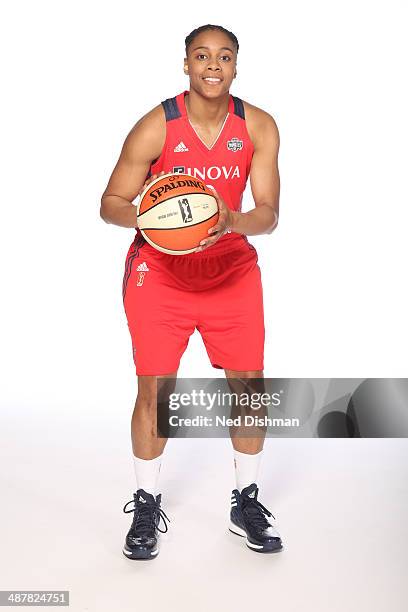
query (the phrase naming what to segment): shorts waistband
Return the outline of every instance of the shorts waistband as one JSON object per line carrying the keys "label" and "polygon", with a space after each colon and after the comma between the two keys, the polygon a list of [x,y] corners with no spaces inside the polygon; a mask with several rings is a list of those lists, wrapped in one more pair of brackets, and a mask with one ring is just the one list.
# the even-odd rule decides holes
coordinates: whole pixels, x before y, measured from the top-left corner
{"label": "shorts waistband", "polygon": [[247,239],[245,235],[239,240],[236,239],[223,241],[222,244],[216,243],[212,246],[201,251],[180,255],[171,255],[158,250],[148,243],[140,233],[137,233],[134,240],[135,245],[153,254],[179,258],[182,260],[188,260],[199,261],[197,260],[221,256],[235,252],[250,251],[256,252],[255,248]]}

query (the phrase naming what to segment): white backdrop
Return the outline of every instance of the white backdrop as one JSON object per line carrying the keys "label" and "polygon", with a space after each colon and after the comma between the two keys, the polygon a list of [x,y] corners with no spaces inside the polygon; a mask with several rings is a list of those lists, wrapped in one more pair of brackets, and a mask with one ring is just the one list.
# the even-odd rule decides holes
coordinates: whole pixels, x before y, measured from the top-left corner
{"label": "white backdrop", "polygon": [[[182,70],[184,36],[196,26],[210,22],[222,24],[236,33],[240,43],[238,74],[232,92],[273,114],[281,135],[280,169],[282,182],[279,226],[273,234],[250,238],[258,251],[264,286],[266,329],[265,376],[374,377],[406,376],[407,315],[406,266],[407,183],[405,178],[408,100],[405,73],[406,42],[404,38],[406,9],[402,2],[314,2],[258,2],[249,9],[234,3],[207,2],[204,8],[179,0],[173,10],[163,3],[149,9],[136,2],[21,2],[10,5],[2,20],[3,85],[2,138],[2,197],[1,252],[3,287],[1,327],[4,381],[2,395],[7,404],[23,401],[52,403],[84,399],[121,401],[134,393],[136,383],[128,330],[121,300],[121,284],[125,256],[134,231],[109,225],[99,219],[100,198],[127,134],[137,119],[160,101],[189,87]],[[223,376],[211,367],[199,335],[196,331],[181,362],[179,376]],[[245,210],[254,207],[247,189]]]}
{"label": "white backdrop", "polygon": [[[2,442],[0,448],[3,530],[1,541],[8,565],[2,588],[73,588],[78,601],[84,573],[90,581],[84,588],[84,601],[101,612],[119,592],[127,592],[127,610],[134,609],[135,573],[148,569],[122,568],[121,547],[129,516],[119,526],[118,516],[133,487],[129,424],[136,393],[136,378],[121,292],[125,255],[135,232],[104,223],[99,217],[100,200],[127,133],[144,112],[189,86],[183,73],[184,37],[195,27],[210,22],[230,28],[239,38],[238,76],[231,92],[273,114],[280,131],[281,202],[279,227],[272,234],[249,238],[258,250],[263,281],[266,324],[265,376],[272,377],[406,377],[407,314],[406,266],[408,101],[406,80],[407,4],[398,0],[219,2],[142,3],[135,1],[14,2],[2,7],[0,39],[2,63],[0,259],[2,264],[1,369]],[[290,554],[279,561],[280,609],[326,610],[331,592],[336,591],[338,610],[350,609],[350,592],[336,590],[354,571],[363,581],[352,585],[357,609],[383,610],[387,602],[400,603],[406,565],[407,533],[402,517],[407,498],[406,443],[361,441],[355,461],[346,441],[293,441],[267,446],[264,476],[284,517],[283,533]],[[233,475],[228,447],[203,440],[208,452],[193,452],[192,441],[170,454],[164,488],[180,536],[167,551],[169,564],[204,515],[203,494],[197,482],[196,502],[189,493],[198,473],[214,496],[227,502]],[[224,373],[211,367],[200,336],[195,331],[180,365],[179,376],[218,377]],[[215,558],[226,565],[241,561],[234,549],[219,556],[219,519],[228,509],[218,505],[214,524],[206,521],[207,570]],[[266,561],[247,557],[241,563],[252,563],[248,589],[234,606],[253,604],[253,589],[259,586],[257,570]],[[156,566],[150,587],[172,579],[171,565]],[[345,506],[355,531],[352,555],[343,531]],[[310,537],[315,520],[322,544],[311,561]],[[374,534],[389,533],[389,557],[384,557]],[[176,519],[179,505],[171,477],[183,495],[184,522]],[[95,603],[91,580],[110,592]],[[340,570],[332,550],[341,543],[344,562]],[[315,451],[317,460],[302,472],[302,454],[310,458]],[[202,587],[198,571],[191,576],[191,592]],[[302,576],[304,591],[293,589],[293,574]],[[303,593],[316,598],[310,608],[303,607]],[[324,585],[319,572],[325,567],[331,578]],[[293,590],[293,607],[281,607]],[[243,209],[254,207],[248,190]],[[343,454],[350,459],[348,471],[343,470]],[[390,533],[390,516],[400,516]],[[346,477],[348,490],[337,487]],[[369,582],[371,601],[365,599]]]}

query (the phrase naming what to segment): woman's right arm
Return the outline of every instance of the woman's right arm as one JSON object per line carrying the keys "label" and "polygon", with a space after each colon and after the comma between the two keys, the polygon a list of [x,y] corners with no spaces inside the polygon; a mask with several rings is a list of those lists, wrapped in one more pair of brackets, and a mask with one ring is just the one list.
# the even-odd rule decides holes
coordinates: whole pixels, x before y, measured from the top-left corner
{"label": "woman's right arm", "polygon": [[105,222],[128,228],[133,228],[137,227],[136,216],[136,206],[131,203],[141,191],[152,162],[160,156],[166,137],[166,122],[163,108],[160,104],[139,120],[132,129],[126,138],[119,158],[109,180],[108,184],[101,198],[100,216]]}

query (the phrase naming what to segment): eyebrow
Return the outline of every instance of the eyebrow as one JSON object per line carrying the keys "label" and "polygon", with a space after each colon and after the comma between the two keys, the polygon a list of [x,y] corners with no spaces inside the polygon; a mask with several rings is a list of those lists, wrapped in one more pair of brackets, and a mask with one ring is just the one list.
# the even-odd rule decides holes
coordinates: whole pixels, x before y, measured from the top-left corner
{"label": "eyebrow", "polygon": [[[206,46],[200,46],[192,50],[194,51],[200,49],[207,49],[209,50],[210,48]],[[233,50],[231,48],[227,47],[221,47],[220,50],[227,50],[233,53]]]}

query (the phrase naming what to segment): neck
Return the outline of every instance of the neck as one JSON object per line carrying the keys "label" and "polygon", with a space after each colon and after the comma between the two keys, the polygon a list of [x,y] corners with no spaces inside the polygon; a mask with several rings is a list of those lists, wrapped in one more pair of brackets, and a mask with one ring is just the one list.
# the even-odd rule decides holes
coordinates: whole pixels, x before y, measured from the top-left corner
{"label": "neck", "polygon": [[205,98],[191,88],[188,95],[185,96],[185,104],[189,120],[194,125],[218,126],[219,123],[224,121],[228,112],[229,100],[229,92],[227,92],[218,98],[214,99],[210,99]]}

